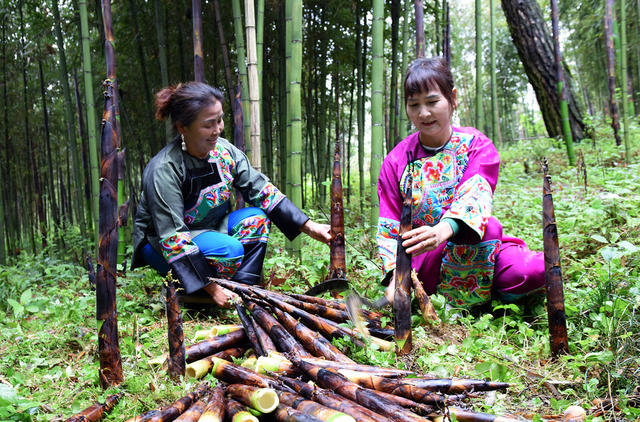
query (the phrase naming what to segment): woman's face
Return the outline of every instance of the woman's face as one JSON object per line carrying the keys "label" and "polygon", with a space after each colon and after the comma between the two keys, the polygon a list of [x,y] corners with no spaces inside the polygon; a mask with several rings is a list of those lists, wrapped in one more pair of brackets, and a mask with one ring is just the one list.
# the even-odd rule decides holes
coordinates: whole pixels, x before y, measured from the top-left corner
{"label": "woman's face", "polygon": [[426,146],[435,148],[444,145],[449,139],[451,132],[451,125],[450,121],[454,108],[457,103],[456,91],[453,87],[452,94],[453,105],[450,103],[438,88],[426,92],[424,91],[407,97],[406,110],[408,117],[416,128],[420,133],[420,142]]}
{"label": "woman's face", "polygon": [[202,109],[198,114],[196,118],[190,125],[186,126],[179,123],[176,125],[178,130],[184,137],[188,153],[198,158],[206,158],[211,150],[214,148],[217,140],[224,128],[222,105],[220,101],[215,100],[214,103]]}

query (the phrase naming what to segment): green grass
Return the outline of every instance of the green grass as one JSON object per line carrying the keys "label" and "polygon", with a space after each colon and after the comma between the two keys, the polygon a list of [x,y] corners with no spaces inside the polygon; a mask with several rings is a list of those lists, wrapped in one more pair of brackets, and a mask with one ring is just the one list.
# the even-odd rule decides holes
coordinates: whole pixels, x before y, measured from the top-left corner
{"label": "green grass", "polygon": [[[576,152],[585,165],[567,169],[562,142],[551,140],[526,141],[503,149],[501,175],[494,203],[494,213],[504,225],[504,233],[523,238],[532,249],[542,249],[540,157],[547,156],[553,183],[553,195],[560,242],[569,334],[570,353],[557,360],[550,359],[546,312],[542,303],[533,303],[529,306],[494,304],[484,311],[469,312],[445,307],[442,296],[432,297],[444,324],[434,328],[424,324],[416,311],[414,318],[414,352],[403,358],[373,349],[351,351],[358,362],[406,367],[443,376],[486,378],[514,383],[509,391],[472,399],[469,403],[475,410],[529,416],[559,414],[571,403],[590,408],[593,399],[620,398],[618,417],[640,419],[640,410],[627,404],[626,399],[640,383],[640,235],[640,165],[626,166],[603,128],[595,148],[589,140],[577,145]],[[193,382],[171,383],[163,371],[147,367],[147,359],[167,351],[165,315],[160,297],[160,278],[150,270],[130,272],[118,278],[118,321],[125,382],[120,388],[103,391],[98,387],[98,364],[94,293],[90,288],[85,270],[57,252],[58,259],[23,254],[9,266],[0,267],[0,415],[0,420],[61,420],[118,390],[126,394],[106,420],[121,420],[171,402],[193,388]],[[300,292],[326,277],[329,260],[327,247],[305,238],[301,264],[286,254],[284,237],[274,229],[264,275],[276,282],[285,281],[276,289]],[[384,291],[378,283],[381,275],[370,227],[363,227],[357,199],[346,212],[348,273],[361,292],[374,299]],[[228,310],[207,315],[190,312],[184,314],[186,339],[198,329],[234,319]],[[605,414],[588,420],[609,420],[611,415]],[[584,168],[588,179],[584,187]],[[525,156],[529,172],[525,172]]]}

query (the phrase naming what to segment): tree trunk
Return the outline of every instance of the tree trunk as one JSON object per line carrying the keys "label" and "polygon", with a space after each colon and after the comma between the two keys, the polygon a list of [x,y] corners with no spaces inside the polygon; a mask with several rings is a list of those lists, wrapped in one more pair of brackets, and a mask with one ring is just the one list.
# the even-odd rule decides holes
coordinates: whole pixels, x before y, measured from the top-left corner
{"label": "tree trunk", "polygon": [[424,22],[424,8],[422,0],[414,0],[415,17],[416,31],[416,57],[425,57],[425,45]]}
{"label": "tree trunk", "polygon": [[[169,85],[168,71],[167,52],[166,40],[164,31],[164,27],[162,23],[163,11],[163,2],[160,0],[154,0],[154,12],[156,32],[158,43],[158,56],[160,64],[161,83],[164,88]],[[164,123],[165,129],[165,143],[168,144],[172,139],[172,130],[171,123],[168,118]],[[232,90],[231,85],[228,90]]]}
{"label": "tree trunk", "polygon": [[[2,47],[3,69],[3,77],[2,81],[3,93],[3,105],[4,145],[5,145],[3,157],[4,163],[9,163],[8,157],[10,153],[8,115],[7,79],[6,28],[7,15],[3,13],[2,20],[2,37],[1,41]],[[9,196],[10,188],[3,188],[1,191],[0,201],[3,201],[0,205],[0,265],[6,265],[7,250],[9,246],[9,241],[7,237],[9,225],[8,211],[4,209],[4,204],[9,203]],[[8,165],[3,165],[0,173],[5,180],[9,180],[8,176],[9,172]]]}
{"label": "tree trunk", "polygon": [[75,205],[76,215],[81,227],[81,232],[84,236],[86,232],[85,218],[80,194],[79,194],[82,184],[80,170],[81,167],[75,132],[75,127],[72,116],[73,110],[70,91],[68,81],[68,72],[60,16],[58,5],[58,0],[52,0],[55,30],[60,63],[60,81],[63,89],[64,109],[64,115],[67,132],[67,138],[71,149],[73,162],[73,175],[75,187],[73,190],[73,196]]}
{"label": "tree trunk", "polygon": [[278,38],[279,64],[279,123],[278,127],[279,137],[279,187],[286,193],[288,193],[288,175],[286,170],[288,153],[287,148],[287,77],[286,52],[287,48],[286,17],[286,3],[280,3],[279,24],[280,29]]}
{"label": "tree trunk", "polygon": [[[81,155],[83,168],[87,169],[89,168],[86,135],[86,130],[84,120],[84,113],[83,113],[79,87],[76,70],[73,68],[74,93],[75,97],[76,109],[81,149]],[[91,194],[89,177],[90,177],[89,173],[85,171],[83,181],[85,200],[82,204],[83,208],[91,209]],[[93,228],[90,222],[88,225],[90,229]],[[90,213],[92,221],[94,216]]]}
{"label": "tree trunk", "polygon": [[365,193],[366,192],[364,174],[364,137],[365,133],[364,110],[364,66],[366,60],[363,56],[365,56],[363,43],[366,46],[365,26],[361,23],[362,15],[362,2],[358,1],[356,7],[356,42],[355,46],[356,50],[356,59],[357,77],[356,81],[357,89],[357,111],[356,115],[357,123],[357,140],[359,187],[360,209],[361,215],[363,212]]}
{"label": "tree trunk", "polygon": [[625,0],[621,0],[620,9],[620,44],[621,74],[622,116],[622,120],[624,132],[625,160],[628,165],[630,163],[631,157],[629,134],[630,129],[628,121],[629,111],[628,87],[627,80],[627,73],[628,69],[627,58],[626,13],[626,9]]}
{"label": "tree trunk", "polygon": [[48,111],[46,103],[46,93],[41,60],[39,63],[40,84],[43,110],[43,117],[45,136],[47,160],[48,178],[49,189],[50,193],[51,211],[55,226],[58,227],[60,223],[60,213],[59,215],[57,200],[55,196],[53,169],[53,161],[51,153],[51,144],[49,122]]}
{"label": "tree trunk", "polygon": [[390,137],[387,147],[388,152],[399,142],[398,135],[398,58],[398,36],[400,13],[400,0],[392,0],[391,9],[391,72],[390,95],[389,131]]}
{"label": "tree trunk", "polygon": [[496,48],[495,25],[495,0],[490,0],[490,35],[491,39],[490,50],[490,57],[491,87],[491,105],[492,127],[492,139],[500,145],[502,144],[502,137],[501,133],[498,109],[499,108],[497,90],[496,65]]}
{"label": "tree trunk", "polygon": [[247,63],[249,90],[250,112],[250,134],[251,152],[249,156],[252,166],[259,171],[261,170],[261,161],[260,106],[259,97],[257,59],[256,35],[254,5],[253,0],[245,0],[245,21],[247,52]]}
{"label": "tree trunk", "polygon": [[611,126],[614,132],[615,141],[617,146],[621,146],[621,139],[619,135],[620,124],[619,122],[618,109],[616,97],[615,68],[615,56],[613,36],[613,14],[614,0],[605,0],[605,7],[604,25],[607,61],[608,75],[609,99],[609,108],[611,116]]}
{"label": "tree trunk", "polygon": [[[534,89],[543,117],[549,137],[556,137],[562,135],[562,127],[560,114],[556,75],[553,57],[552,41],[545,27],[540,8],[535,0],[502,0],[502,7],[515,45],[530,82]],[[573,93],[569,79],[567,77],[567,88],[569,111],[573,139],[578,140],[585,138],[585,127],[580,109]],[[565,65],[564,74],[570,75]]]}
{"label": "tree trunk", "polygon": [[[225,78],[230,101],[230,107],[235,117],[235,91],[232,77],[230,61],[222,24],[219,7],[219,0],[213,0],[212,7],[214,11],[218,33],[224,65],[225,71]],[[235,122],[234,124],[234,131],[235,129]]]}
{"label": "tree trunk", "polygon": [[383,92],[384,88],[383,71],[384,17],[384,5],[382,0],[373,0],[373,18],[372,41],[372,84],[371,107],[372,120],[371,135],[371,169],[370,176],[371,190],[370,194],[371,204],[370,226],[376,227],[378,218],[378,197],[376,188],[382,160],[383,160],[382,149],[382,145],[384,138],[384,125]]}
{"label": "tree trunk", "polygon": [[568,161],[571,166],[575,165],[575,156],[573,150],[573,143],[567,105],[564,73],[562,67],[562,57],[559,39],[558,18],[558,9],[557,0],[551,0],[552,28],[552,33],[554,44],[554,59],[555,61],[557,86],[560,103],[559,105],[564,139],[567,150]]}
{"label": "tree trunk", "polygon": [[107,78],[104,83],[104,96],[105,100],[102,124],[101,149],[101,172],[99,229],[100,235],[98,253],[98,261],[96,277],[96,295],[97,301],[96,310],[99,330],[98,337],[98,347],[100,358],[99,380],[103,388],[119,385],[123,380],[122,368],[118,337],[116,303],[116,267],[118,239],[117,197],[118,175],[118,152],[120,137],[117,119],[118,114],[116,67],[110,0],[102,0],[105,40],[105,47],[107,71]]}
{"label": "tree trunk", "polygon": [[249,156],[251,152],[250,133],[250,118],[249,95],[245,45],[240,0],[232,0],[233,17],[235,38],[236,42],[237,63],[242,92],[243,125],[245,151]]}
{"label": "tree trunk", "polygon": [[476,101],[475,106],[475,124],[476,128],[482,131],[484,124],[483,111],[482,106],[483,102],[482,93],[482,26],[481,28],[482,13],[481,0],[475,0],[475,62],[476,66],[475,73],[475,97]]}
{"label": "tree trunk", "polygon": [[202,44],[202,17],[201,0],[192,0],[193,39],[194,59],[194,81],[203,82],[205,81],[204,72],[203,51]]}
{"label": "tree trunk", "polygon": [[80,23],[82,50],[82,63],[84,82],[87,123],[88,142],[90,167],[89,168],[89,174],[91,190],[91,214],[93,217],[93,224],[94,230],[93,234],[94,240],[97,245],[98,237],[99,182],[99,176],[97,146],[97,136],[96,115],[94,95],[94,87],[91,60],[90,44],[88,23],[87,4],[87,0],[79,0]]}
{"label": "tree trunk", "polygon": [[400,80],[402,81],[399,91],[399,126],[398,137],[400,141],[407,137],[408,131],[408,122],[405,109],[404,86],[403,82],[408,64],[409,44],[409,19],[410,5],[409,0],[406,0],[404,6],[404,13],[402,30],[403,38],[401,72]]}

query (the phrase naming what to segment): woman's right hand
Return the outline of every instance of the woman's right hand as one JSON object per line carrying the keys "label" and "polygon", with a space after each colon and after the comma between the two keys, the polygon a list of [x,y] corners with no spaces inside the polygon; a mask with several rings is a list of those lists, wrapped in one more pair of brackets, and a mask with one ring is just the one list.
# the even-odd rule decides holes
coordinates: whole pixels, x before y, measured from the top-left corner
{"label": "woman's right hand", "polygon": [[210,295],[216,305],[225,308],[230,308],[235,301],[239,299],[238,295],[224,288],[213,282],[211,282],[205,286],[204,285],[204,290]]}

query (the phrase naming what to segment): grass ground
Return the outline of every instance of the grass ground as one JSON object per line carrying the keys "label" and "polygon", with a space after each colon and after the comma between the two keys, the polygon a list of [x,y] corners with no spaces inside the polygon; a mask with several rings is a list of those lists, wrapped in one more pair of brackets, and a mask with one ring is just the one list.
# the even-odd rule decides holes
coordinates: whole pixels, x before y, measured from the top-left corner
{"label": "grass ground", "polygon": [[[582,142],[577,150],[579,164],[571,169],[566,167],[562,145],[553,140],[536,140],[501,149],[502,167],[493,212],[502,221],[505,233],[523,238],[532,249],[542,250],[540,159],[543,155],[549,158],[561,251],[569,334],[570,353],[556,360],[550,359],[546,312],[542,302],[519,305],[494,303],[481,311],[468,312],[445,307],[443,297],[432,297],[443,323],[437,327],[427,326],[418,315],[414,316],[414,351],[408,358],[398,359],[395,354],[372,350],[352,350],[352,355],[361,362],[411,368],[438,375],[485,378],[514,384],[507,392],[480,396],[468,404],[476,410],[499,414],[508,413],[535,419],[559,414],[572,403],[589,409],[588,420],[640,420],[636,397],[640,379],[640,244],[640,165],[624,165],[619,149]],[[90,288],[85,270],[54,250],[49,257],[23,255],[11,265],[0,269],[0,420],[59,421],[116,391],[126,394],[106,420],[121,420],[174,400],[195,387],[193,382],[172,383],[163,371],[146,366],[147,358],[166,352],[166,324],[160,294],[161,279],[150,270],[131,271],[118,278],[118,319],[125,383],[117,389],[103,391],[99,388],[94,293]],[[283,235],[274,232],[265,271],[280,290],[301,291],[325,277],[329,260],[324,246],[305,242],[301,265],[285,253]],[[347,213],[348,273],[361,292],[373,298],[382,294],[374,244],[360,220],[355,200]],[[190,338],[197,329],[235,319],[228,310],[206,314],[189,311],[184,314],[186,338]],[[594,400],[616,399],[617,410],[598,413]],[[606,131],[597,138],[606,139]]]}

